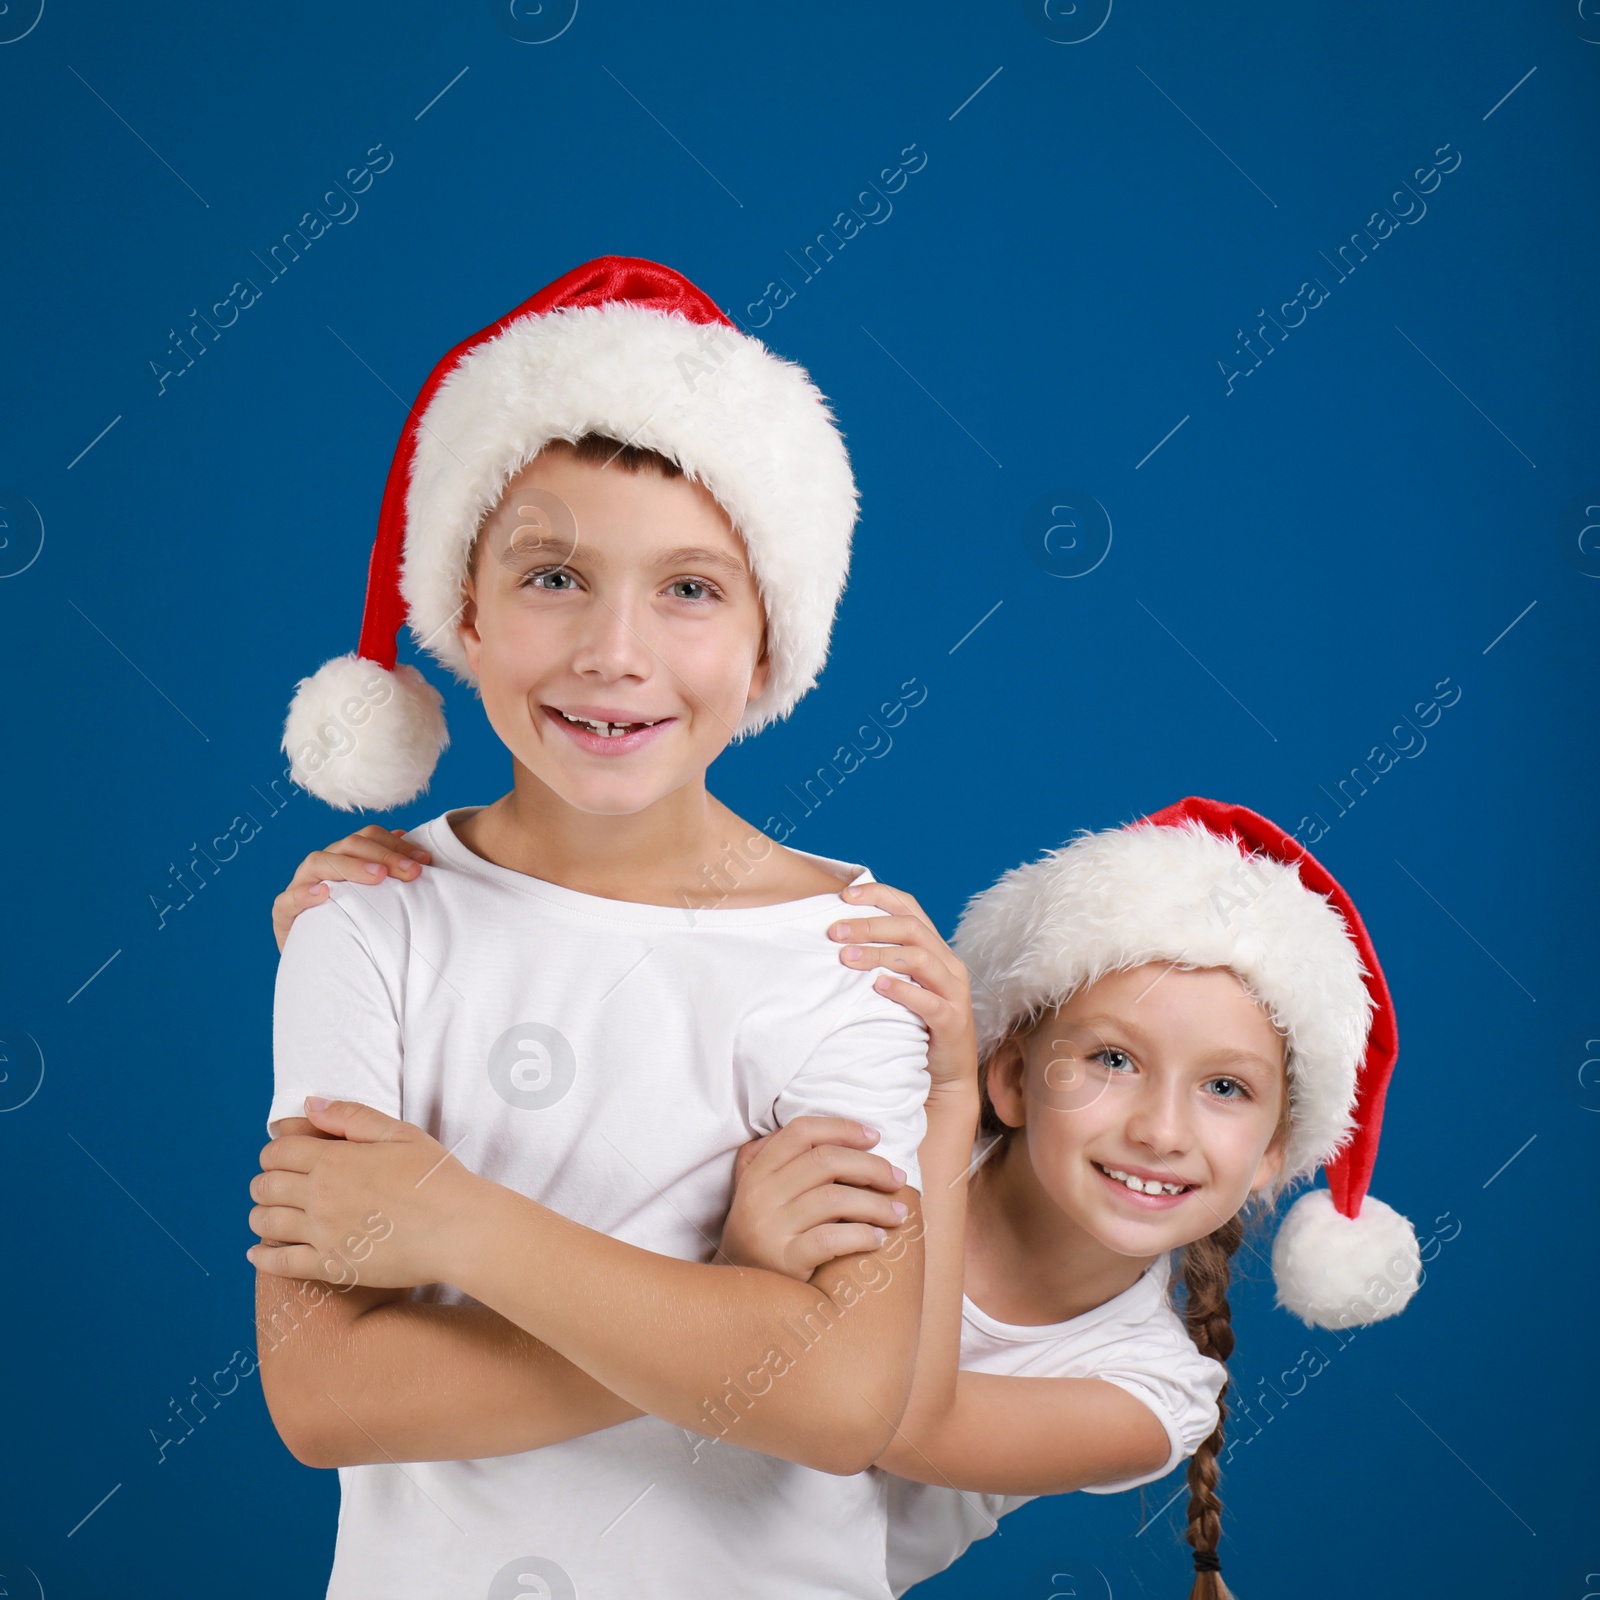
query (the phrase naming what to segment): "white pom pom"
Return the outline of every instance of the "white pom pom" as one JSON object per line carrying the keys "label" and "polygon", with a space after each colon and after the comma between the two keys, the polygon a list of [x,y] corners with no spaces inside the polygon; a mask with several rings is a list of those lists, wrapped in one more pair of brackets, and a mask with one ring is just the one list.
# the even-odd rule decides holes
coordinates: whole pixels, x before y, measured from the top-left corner
{"label": "white pom pom", "polygon": [[1315,1189],[1302,1196],[1291,1208],[1276,1233],[1272,1255],[1279,1304],[1310,1325],[1332,1329],[1369,1324],[1397,1314],[1413,1296],[1422,1278],[1420,1252],[1412,1223],[1389,1206],[1368,1194],[1354,1220],[1339,1214],[1327,1189]]}
{"label": "white pom pom", "polygon": [[336,808],[386,810],[405,804],[425,788],[448,741],[441,694],[411,665],[398,665],[393,672],[353,654],[335,658],[298,684],[285,725],[282,749],[290,756],[292,780]]}

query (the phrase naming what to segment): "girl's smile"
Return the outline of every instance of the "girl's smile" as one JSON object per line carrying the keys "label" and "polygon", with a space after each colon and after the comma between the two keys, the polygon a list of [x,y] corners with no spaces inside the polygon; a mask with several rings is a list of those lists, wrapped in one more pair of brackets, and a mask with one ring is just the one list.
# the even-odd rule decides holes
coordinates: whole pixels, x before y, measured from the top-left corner
{"label": "girl's smile", "polygon": [[1198,1185],[1127,1166],[1111,1166],[1095,1161],[1093,1165],[1102,1176],[1131,1203],[1135,1203],[1144,1209],[1159,1210],[1170,1209],[1192,1194]]}
{"label": "girl's smile", "polygon": [[1265,1012],[1231,971],[1151,964],[1106,974],[995,1048],[988,1062],[987,1094],[1000,1120],[1014,1130],[1000,1159],[981,1166],[970,1200],[969,1223],[995,1270],[977,1269],[980,1293],[1001,1281],[1030,1283],[1024,1296],[1011,1291],[1011,1320],[1055,1320],[1121,1292],[1161,1252],[1200,1240],[1237,1214],[1251,1194],[1271,1183],[1280,1168],[1288,1114],[1285,1041]]}

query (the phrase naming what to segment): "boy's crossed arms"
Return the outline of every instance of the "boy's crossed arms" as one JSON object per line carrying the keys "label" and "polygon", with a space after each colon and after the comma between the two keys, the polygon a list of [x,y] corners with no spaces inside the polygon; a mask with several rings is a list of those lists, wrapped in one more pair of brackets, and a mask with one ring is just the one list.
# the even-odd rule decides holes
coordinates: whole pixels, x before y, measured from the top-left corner
{"label": "boy's crossed arms", "polygon": [[[645,1250],[576,1223],[514,1190],[475,1175],[421,1129],[356,1102],[308,1103],[310,1118],[281,1120],[252,1185],[251,1227],[267,1241],[248,1252],[257,1266],[262,1383],[275,1424],[297,1458],[312,1466],[480,1458],[537,1449],[649,1413],[697,1434],[724,1435],[731,1411],[739,1445],[839,1475],[865,1470],[889,1445],[907,1403],[917,1343],[923,1271],[921,1197],[888,1162],[865,1149],[877,1136],[842,1118],[804,1117],[769,1138],[765,1171],[783,1158],[783,1217],[775,1204],[749,1227],[760,1235],[759,1259],[796,1262],[831,1254],[805,1281],[760,1267],[695,1263]],[[479,1304],[435,1304],[408,1299],[409,1287],[448,1282]]]}

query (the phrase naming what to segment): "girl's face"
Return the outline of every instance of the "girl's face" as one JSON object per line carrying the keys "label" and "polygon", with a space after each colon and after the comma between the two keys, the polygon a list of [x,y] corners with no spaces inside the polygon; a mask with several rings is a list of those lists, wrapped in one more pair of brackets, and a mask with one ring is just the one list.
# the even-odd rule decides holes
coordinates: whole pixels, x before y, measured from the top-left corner
{"label": "girl's face", "polygon": [[1283,1038],[1234,973],[1221,969],[1184,970],[1160,963],[1102,976],[1024,1034],[997,1046],[988,1068],[988,1088],[994,1108],[1025,1145],[1035,1188],[1086,1232],[1117,1254],[1150,1256],[1207,1235],[1237,1213],[1251,1192],[1268,1184],[1280,1170],[1283,1151],[1279,1125],[1286,1108],[1286,1056]]}
{"label": "girl's face", "polygon": [[733,736],[749,702],[768,684],[763,608],[742,542],[708,489],[687,479],[581,461],[559,448],[546,450],[515,478],[482,529],[459,628],[490,724],[519,762],[572,807],[594,814],[634,814],[702,775]]}

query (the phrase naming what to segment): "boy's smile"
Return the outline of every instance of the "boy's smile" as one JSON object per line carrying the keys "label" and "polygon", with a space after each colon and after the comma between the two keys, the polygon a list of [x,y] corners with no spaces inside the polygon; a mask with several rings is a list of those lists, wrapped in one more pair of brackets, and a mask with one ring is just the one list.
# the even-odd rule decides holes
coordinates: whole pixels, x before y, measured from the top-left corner
{"label": "boy's smile", "polygon": [[688,478],[577,459],[557,443],[514,477],[480,533],[467,588],[460,635],[490,722],[523,768],[565,804],[590,815],[634,815],[688,785],[698,785],[768,680],[763,604],[742,541],[709,490]]}
{"label": "boy's smile", "polygon": [[633,719],[620,709],[587,705],[560,707],[543,706],[543,710],[583,748],[604,757],[634,752],[647,742],[645,737],[665,728],[677,719],[668,717],[653,720]]}

